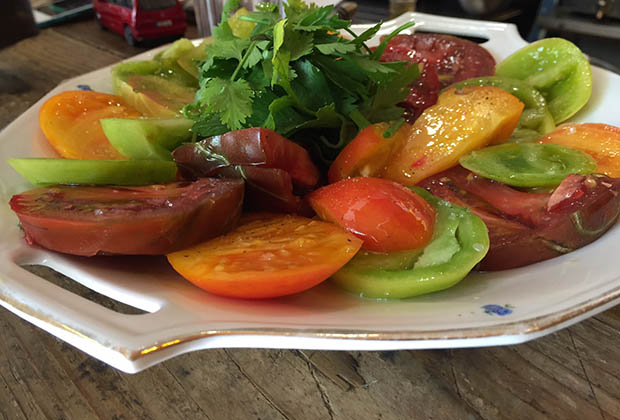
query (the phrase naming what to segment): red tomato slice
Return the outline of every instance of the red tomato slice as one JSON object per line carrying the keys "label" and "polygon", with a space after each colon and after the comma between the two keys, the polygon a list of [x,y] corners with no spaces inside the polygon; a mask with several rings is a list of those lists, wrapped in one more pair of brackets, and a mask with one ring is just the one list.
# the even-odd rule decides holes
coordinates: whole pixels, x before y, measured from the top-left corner
{"label": "red tomato slice", "polygon": [[226,232],[235,225],[240,215],[244,188],[242,180],[202,179],[192,183],[178,183],[137,187],[106,187],[58,186],[35,189],[13,196],[10,201],[11,208],[16,213],[26,234],[26,241],[52,250],[75,255],[91,256],[99,254],[160,255],[184,248]]}
{"label": "red tomato slice", "polygon": [[66,91],[54,96],[44,103],[39,114],[39,121],[43,132],[50,143],[61,156],[66,158],[79,159],[126,160],[110,143],[107,139],[100,124],[99,120],[105,118],[140,118],[140,113],[127,105],[123,99],[118,96],[91,91]]}
{"label": "red tomato slice", "polygon": [[309,194],[308,200],[320,218],[340,225],[364,241],[363,249],[378,252],[388,252],[421,248],[429,241],[432,235],[435,221],[435,211],[429,203],[409,189],[392,181],[376,178],[349,178],[319,189]]}
{"label": "red tomato slice", "polygon": [[292,215],[252,218],[227,234],[185,250],[169,254],[168,259],[175,270],[188,280],[206,291],[223,296],[254,299],[279,297],[304,291],[324,281],[352,258],[361,246],[361,241],[337,226],[332,224]]}

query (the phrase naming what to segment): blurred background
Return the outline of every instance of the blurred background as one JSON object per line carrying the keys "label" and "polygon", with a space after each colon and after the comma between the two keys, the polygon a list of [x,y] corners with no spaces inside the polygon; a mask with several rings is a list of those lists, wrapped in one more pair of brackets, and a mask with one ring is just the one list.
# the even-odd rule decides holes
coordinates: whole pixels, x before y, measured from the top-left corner
{"label": "blurred background", "polygon": [[[364,23],[385,20],[409,10],[440,15],[514,23],[525,40],[532,41],[543,37],[560,36],[575,42],[597,64],[617,72],[620,67],[620,55],[616,51],[620,36],[620,0],[362,0],[350,1],[346,0],[336,3],[341,13],[351,17],[355,22]],[[66,24],[76,20],[94,20],[95,16],[91,0],[1,0],[0,5],[0,48],[37,33],[41,28]],[[199,36],[206,31],[196,24],[196,11],[203,7],[203,17],[208,8],[221,8],[221,0],[181,0],[188,19],[187,37]],[[134,0],[96,0],[123,6],[131,4]],[[151,47],[155,44],[170,41],[166,36],[138,46]],[[162,4],[173,0],[147,0],[156,4]],[[335,3],[330,0],[316,0],[320,4]]]}

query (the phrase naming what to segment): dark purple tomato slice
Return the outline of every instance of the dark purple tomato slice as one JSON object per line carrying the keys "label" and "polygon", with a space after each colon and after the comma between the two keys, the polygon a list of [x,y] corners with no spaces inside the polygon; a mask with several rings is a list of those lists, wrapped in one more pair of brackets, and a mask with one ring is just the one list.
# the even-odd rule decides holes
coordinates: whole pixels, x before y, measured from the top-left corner
{"label": "dark purple tomato slice", "polygon": [[616,221],[620,212],[620,179],[597,175],[570,175],[551,193],[529,193],[516,190],[500,183],[479,177],[461,167],[456,167],[423,181],[420,185],[441,198],[470,209],[484,221],[489,231],[490,249],[479,267],[484,270],[496,270],[519,267],[552,258],[585,246],[603,235]]}
{"label": "dark purple tomato slice", "polygon": [[315,187],[319,180],[319,172],[304,148],[270,130],[261,128],[250,128],[231,132],[221,135],[208,138],[196,143],[185,144],[174,150],[173,155],[182,175],[189,178],[216,177],[243,178],[246,182],[246,209],[293,213],[308,215],[311,208],[302,200],[300,195]]}
{"label": "dark purple tomato slice", "polygon": [[283,137],[274,131],[263,128],[249,128],[228,132],[224,134],[204,139],[198,143],[182,145],[173,152],[174,159],[183,171],[188,171],[198,176],[206,176],[213,166],[212,161],[219,155],[225,159],[230,165],[242,165],[280,169],[289,173],[294,186],[301,190],[308,190],[314,188],[319,180],[319,171],[313,163],[306,149],[294,142]]}
{"label": "dark purple tomato slice", "polygon": [[241,213],[244,190],[244,181],[236,180],[205,178],[194,182],[179,182],[170,184],[133,187],[55,186],[35,189],[13,196],[10,201],[11,208],[18,215],[28,244],[37,244],[45,248],[74,255],[91,256],[99,254],[143,255],[161,255],[185,248],[227,232],[235,226]]}

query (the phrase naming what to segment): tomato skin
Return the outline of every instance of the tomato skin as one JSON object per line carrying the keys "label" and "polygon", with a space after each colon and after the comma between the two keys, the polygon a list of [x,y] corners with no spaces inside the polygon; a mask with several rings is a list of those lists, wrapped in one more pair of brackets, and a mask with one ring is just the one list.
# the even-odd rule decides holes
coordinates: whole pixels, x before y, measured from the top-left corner
{"label": "tomato skin", "polygon": [[404,137],[394,149],[384,173],[376,174],[406,185],[414,185],[426,178],[456,165],[460,157],[489,144],[499,143],[509,138],[518,123],[524,104],[512,95],[501,89],[489,86],[467,87],[460,90],[448,89],[441,94],[436,105],[426,109],[413,125],[403,125],[396,135]]}
{"label": "tomato skin", "polygon": [[251,215],[247,220],[243,220],[239,227],[225,235],[184,250],[169,254],[168,259],[175,270],[195,285],[211,293],[223,296],[251,299],[272,298],[302,292],[324,281],[352,258],[361,246],[361,240],[332,224],[293,215]]}
{"label": "tomato skin", "polygon": [[144,255],[160,255],[190,246],[198,242],[226,232],[235,225],[240,215],[244,187],[242,181],[231,180],[204,179],[191,183],[187,182],[139,187],[90,187],[61,185],[30,190],[12,197],[10,201],[11,209],[17,214],[29,244],[37,244],[47,249],[75,255],[90,256],[101,254]]}
{"label": "tomato skin", "polygon": [[123,99],[117,96],[91,91],[66,91],[52,97],[42,105],[39,115],[39,120],[42,131],[52,146],[62,157],[74,159],[126,160],[108,141],[98,120],[105,118],[140,118],[140,113],[127,105]]}
{"label": "tomato skin", "polygon": [[620,161],[618,158],[620,155],[620,128],[605,124],[589,123],[580,124],[574,123],[567,123],[562,125],[544,137],[537,140],[541,143],[549,143],[561,145],[579,150],[593,157],[597,163],[597,167],[596,172],[604,174],[611,177],[620,177]]}
{"label": "tomato skin", "polygon": [[587,245],[602,236],[616,221],[620,212],[620,179],[596,175],[569,175],[552,194],[521,192],[499,183],[479,177],[460,167],[456,167],[425,180],[421,186],[442,199],[469,209],[483,220],[489,230],[490,250],[480,265],[481,270],[499,270],[519,267],[556,257]]}
{"label": "tomato skin", "polygon": [[359,177],[343,180],[316,190],[308,195],[309,202],[321,219],[338,224],[364,241],[363,248],[375,252],[388,252],[421,248],[429,241],[432,235],[435,219],[435,211],[429,203],[412,191],[401,185],[385,179]]}

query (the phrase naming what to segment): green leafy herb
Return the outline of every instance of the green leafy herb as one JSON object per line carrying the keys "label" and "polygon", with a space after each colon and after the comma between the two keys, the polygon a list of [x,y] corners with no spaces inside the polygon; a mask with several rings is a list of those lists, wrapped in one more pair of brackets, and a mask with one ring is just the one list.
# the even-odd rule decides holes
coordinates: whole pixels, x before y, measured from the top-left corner
{"label": "green leafy herb", "polygon": [[[313,4],[309,5],[300,0],[289,0],[284,7],[286,18],[281,19],[277,5],[260,2],[256,11],[239,16],[238,21],[250,22],[255,25],[248,39],[235,36],[228,18],[239,6],[239,0],[228,0],[225,6],[221,23],[212,31],[215,41],[206,47],[207,58],[200,66],[200,81],[195,103],[185,108],[185,115],[195,120],[193,131],[200,137],[214,136],[228,130],[259,126],[272,129],[315,150],[326,161],[331,160],[344,145],[354,137],[358,130],[373,122],[390,121],[393,130],[402,124],[403,109],[397,106],[407,96],[409,84],[419,76],[419,68],[402,63],[381,63],[379,58],[386,45],[386,40],[373,52],[365,43],[379,32],[381,24],[376,25],[356,36],[350,28],[352,22],[338,18],[332,6],[319,7]],[[409,23],[400,27],[386,38],[390,39],[399,32],[414,24]],[[353,39],[347,39],[340,35],[341,31],[349,33]]]}

